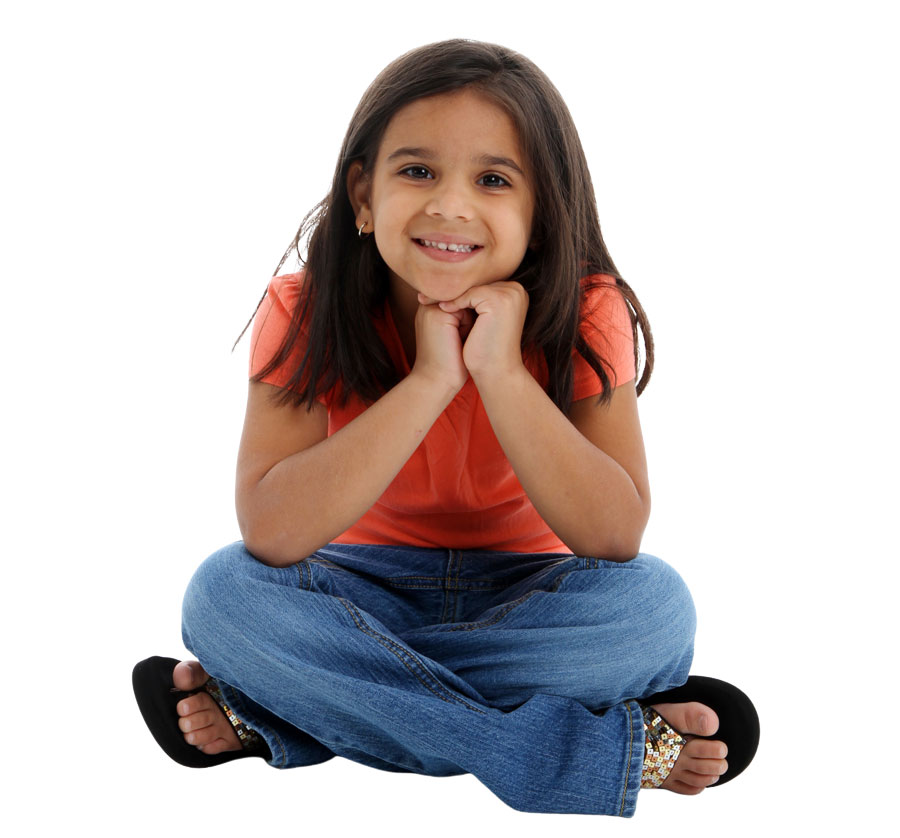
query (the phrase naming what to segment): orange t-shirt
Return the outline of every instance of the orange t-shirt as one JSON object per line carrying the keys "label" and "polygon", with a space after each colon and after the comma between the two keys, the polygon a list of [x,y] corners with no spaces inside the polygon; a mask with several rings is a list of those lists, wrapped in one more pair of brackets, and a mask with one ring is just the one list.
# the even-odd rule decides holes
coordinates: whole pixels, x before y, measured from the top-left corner
{"label": "orange t-shirt", "polygon": [[[469,378],[380,498],[355,524],[335,539],[336,543],[379,544],[534,553],[571,552],[547,526],[524,492],[493,431],[473,380]],[[590,293],[587,303],[589,329],[584,336],[613,369],[615,385],[635,379],[632,330],[628,310],[611,277],[597,276],[606,284]],[[302,274],[293,274],[273,278],[255,319],[250,354],[250,375],[255,375],[278,350],[299,297]],[[388,304],[374,319],[376,329],[398,371],[405,376],[410,370]],[[342,408],[332,392],[317,397],[328,409],[328,435],[333,434],[365,410],[367,406],[353,395]],[[574,400],[600,395],[603,389],[597,374],[578,353],[574,352]],[[290,376],[287,363],[262,380],[284,388]],[[292,360],[303,356],[295,350]]]}

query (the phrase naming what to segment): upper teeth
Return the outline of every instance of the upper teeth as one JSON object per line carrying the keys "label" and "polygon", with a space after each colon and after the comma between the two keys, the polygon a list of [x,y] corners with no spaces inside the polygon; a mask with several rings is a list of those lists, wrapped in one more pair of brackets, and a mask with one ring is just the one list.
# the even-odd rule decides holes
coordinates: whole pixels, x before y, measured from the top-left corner
{"label": "upper teeth", "polygon": [[471,252],[477,245],[458,244],[442,242],[435,242],[421,239],[419,240],[424,246],[437,248],[443,250],[449,250],[455,252]]}

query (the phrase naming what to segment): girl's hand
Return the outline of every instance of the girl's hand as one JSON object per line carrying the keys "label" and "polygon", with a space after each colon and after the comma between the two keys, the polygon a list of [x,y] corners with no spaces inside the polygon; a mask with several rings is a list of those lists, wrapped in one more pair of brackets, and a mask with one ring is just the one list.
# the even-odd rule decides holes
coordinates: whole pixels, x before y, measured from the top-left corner
{"label": "girl's hand", "polygon": [[499,281],[470,289],[453,301],[442,302],[438,305],[443,312],[457,314],[474,311],[475,318],[464,344],[463,359],[465,366],[473,378],[507,375],[521,370],[524,366],[521,350],[521,337],[529,302],[528,294],[520,283],[513,281]]}
{"label": "girl's hand", "polygon": [[469,375],[463,360],[462,345],[466,334],[473,321],[472,313],[465,310],[447,312],[438,307],[434,300],[418,294],[419,305],[415,320],[416,344],[416,357],[412,372],[443,384],[455,395],[465,383]]}

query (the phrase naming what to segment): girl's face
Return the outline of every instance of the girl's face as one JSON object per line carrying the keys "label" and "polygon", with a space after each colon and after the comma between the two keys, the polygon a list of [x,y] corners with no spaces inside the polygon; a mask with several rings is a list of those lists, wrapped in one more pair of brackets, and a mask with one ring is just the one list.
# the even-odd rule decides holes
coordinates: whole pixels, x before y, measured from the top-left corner
{"label": "girl's face", "polygon": [[478,93],[467,89],[417,100],[396,113],[388,125],[370,176],[362,176],[358,163],[347,178],[359,225],[367,221],[366,231],[373,231],[378,250],[390,270],[392,298],[415,299],[416,291],[436,300],[452,300],[471,287],[509,278],[519,266],[530,243],[535,194],[514,124],[505,111]]}

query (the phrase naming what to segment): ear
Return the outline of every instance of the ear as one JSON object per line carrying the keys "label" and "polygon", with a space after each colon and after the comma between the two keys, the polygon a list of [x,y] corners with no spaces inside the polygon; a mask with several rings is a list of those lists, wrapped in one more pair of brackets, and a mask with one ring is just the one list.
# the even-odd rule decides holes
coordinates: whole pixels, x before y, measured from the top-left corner
{"label": "ear", "polygon": [[364,173],[362,161],[354,161],[349,167],[346,180],[348,196],[356,218],[357,226],[367,222],[371,222],[371,214],[369,206],[370,200],[370,178]]}

